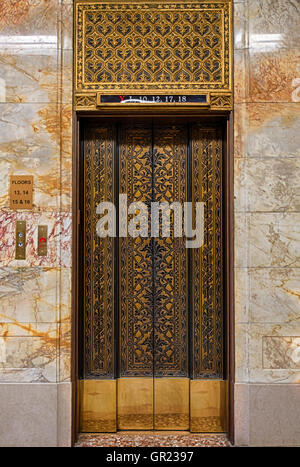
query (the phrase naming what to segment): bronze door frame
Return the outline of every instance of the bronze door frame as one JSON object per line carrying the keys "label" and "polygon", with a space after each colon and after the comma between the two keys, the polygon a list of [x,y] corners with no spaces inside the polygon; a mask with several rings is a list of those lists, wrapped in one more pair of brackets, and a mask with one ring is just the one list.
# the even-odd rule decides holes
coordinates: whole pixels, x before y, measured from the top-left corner
{"label": "bronze door frame", "polygon": [[[209,114],[197,115],[197,120],[204,122],[212,121],[221,124],[225,127],[224,148],[224,187],[223,196],[225,208],[224,209],[224,299],[225,305],[224,309],[225,317],[225,353],[226,361],[225,366],[226,378],[228,382],[228,403],[229,415],[228,432],[230,440],[233,441],[233,393],[234,371],[233,296],[233,175],[232,152],[232,114],[225,114],[221,117],[212,116],[210,112]],[[73,171],[73,254],[72,307],[73,311],[72,322],[72,372],[73,394],[73,442],[75,441],[79,427],[78,422],[79,413],[78,412],[78,377],[79,335],[78,290],[79,254],[79,225],[80,221],[79,204],[79,168],[80,142],[80,130],[82,121],[92,117],[90,114],[78,114],[74,113],[74,132]],[[95,115],[92,119],[113,118],[115,121],[115,115]],[[125,115],[120,119],[134,119],[142,116]],[[159,117],[170,119],[178,117],[178,115],[168,115],[160,115]],[[196,117],[185,116],[185,121],[190,118],[195,121]],[[148,115],[151,119],[154,115]],[[143,119],[148,117],[143,115]]]}

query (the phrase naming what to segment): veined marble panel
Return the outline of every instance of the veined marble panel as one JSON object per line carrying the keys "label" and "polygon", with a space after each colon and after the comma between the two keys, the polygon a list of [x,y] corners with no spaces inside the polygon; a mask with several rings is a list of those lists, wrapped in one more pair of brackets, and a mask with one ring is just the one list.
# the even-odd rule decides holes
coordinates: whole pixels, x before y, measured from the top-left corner
{"label": "veined marble panel", "polygon": [[51,365],[47,365],[44,367],[22,368],[4,368],[0,370],[0,384],[5,383],[38,383],[57,382],[57,373],[56,364]]}
{"label": "veined marble panel", "polygon": [[294,48],[300,46],[300,32],[299,25],[300,5],[298,0],[250,0],[248,10],[249,34],[249,39],[250,47],[262,48],[269,46],[277,48],[281,47]]}
{"label": "veined marble panel", "polygon": [[249,101],[249,49],[242,49],[240,50],[235,50],[234,55],[234,99],[235,103],[243,103]]}
{"label": "veined marble panel", "polygon": [[[237,103],[235,104],[234,115],[234,158],[241,158],[247,156],[247,138],[249,129],[247,109],[246,105]],[[242,100],[242,97],[246,92],[242,89],[240,93],[238,94]],[[235,89],[237,85],[237,81],[234,82]]]}
{"label": "veined marble panel", "polygon": [[265,336],[263,339],[263,368],[266,369],[300,369],[300,337],[276,337]]}
{"label": "veined marble panel", "polygon": [[43,49],[32,49],[28,48],[11,50],[2,50],[0,45],[0,103],[63,103],[70,104],[72,101],[72,84],[73,62],[73,54],[72,50]]}
{"label": "veined marble panel", "polygon": [[0,381],[1,383],[2,370],[5,370],[6,378],[10,370],[21,369],[39,369],[47,370],[48,377],[46,379],[50,382],[56,382],[56,367],[58,339],[57,338],[57,329],[51,331],[47,331],[40,337],[30,337],[26,336],[10,337],[0,337],[1,358],[0,367]]}
{"label": "veined marble panel", "polygon": [[72,104],[66,104],[62,106],[61,120],[62,118],[61,133],[61,188],[60,195],[61,209],[70,210],[71,212],[72,206]]}
{"label": "veined marble panel", "polygon": [[271,103],[266,104],[258,103],[236,103],[235,108],[234,158],[245,157],[300,157],[299,137],[300,119],[300,103],[291,103],[287,104],[279,103],[275,104]]}
{"label": "veined marble panel", "polygon": [[240,323],[272,323],[277,324],[292,325],[298,321],[300,316],[300,269],[280,268],[237,268],[235,272],[236,306],[236,321]]}
{"label": "veined marble panel", "polygon": [[[9,207],[8,188],[8,182],[10,174],[32,174],[34,178],[34,209],[59,209],[61,201],[65,206],[70,207],[70,183],[65,184],[61,183],[61,173],[70,169],[71,153],[71,122],[72,116],[69,105],[62,106],[59,112],[56,104],[9,104],[0,104],[0,207]],[[63,151],[60,157],[61,147]]]}
{"label": "veined marble panel", "polygon": [[[1,0],[0,5],[0,243],[0,315],[0,383],[2,388],[11,383],[17,383],[16,388],[26,385],[18,383],[53,383],[61,381],[70,381],[71,303],[71,209],[72,137],[72,44],[73,0]],[[11,427],[29,423],[29,429],[19,429],[19,436],[23,444],[56,445],[62,426],[66,425],[69,433],[71,425],[70,419],[56,421],[56,385],[51,385],[52,399],[40,397],[38,410],[34,405],[36,401],[31,397],[33,404],[26,414],[26,423],[22,419],[24,409],[12,410],[9,418],[8,435],[13,444],[14,435],[11,431]],[[9,210],[9,175],[34,175],[34,212]],[[15,260],[15,223],[17,219],[27,221],[27,259],[21,262]],[[37,226],[43,224],[48,225],[48,257],[37,257]],[[65,400],[61,398],[59,414],[65,413],[71,402],[70,391]],[[43,422],[43,434],[34,440],[30,427],[38,432],[40,425],[38,414]],[[8,404],[16,405],[8,386],[7,393]],[[46,419],[39,415],[50,411],[52,415]],[[33,391],[27,385],[28,395]],[[48,384],[36,385],[45,388]]]}
{"label": "veined marble panel", "polygon": [[[61,53],[61,71],[60,69],[61,77],[60,76],[61,82],[59,88],[61,95],[58,101],[72,108],[72,92],[73,70],[73,50],[63,50]],[[72,128],[71,119],[67,120],[68,127]],[[63,117],[65,117],[63,106],[61,109]],[[62,129],[65,129],[66,125],[63,125]]]}
{"label": "veined marble panel", "polygon": [[254,158],[238,159],[235,160],[235,211],[268,212],[266,211],[279,212],[300,212],[300,158],[294,158],[270,157],[261,159]]}
{"label": "veined marble panel", "polygon": [[59,356],[57,380],[66,382],[71,380],[71,306],[71,287],[72,279],[71,268],[67,269],[61,269],[61,277],[60,288],[61,292],[60,305],[60,322],[58,327],[59,337]]}
{"label": "veined marble panel", "polygon": [[[300,55],[300,49],[292,50],[283,49],[275,52],[264,52],[254,49],[237,49],[234,54],[235,59],[234,74],[234,79],[235,103],[240,103],[244,102],[253,103],[274,103],[278,102],[283,103],[300,103],[300,73],[298,66]],[[273,112],[277,109],[272,108]]]}
{"label": "veined marble panel", "polygon": [[249,376],[250,372],[249,363],[249,324],[245,323],[241,324],[237,322],[235,324],[235,380],[237,383],[242,382],[249,382]]}
{"label": "veined marble panel", "polygon": [[16,322],[0,323],[0,382],[45,382],[70,381],[71,373],[71,340],[70,331],[71,327],[69,318],[63,318],[60,324],[52,323],[22,323]]}
{"label": "veined marble panel", "polygon": [[74,0],[61,0],[62,4],[61,5],[61,26],[62,36],[61,45],[64,50],[73,50],[73,6]]}
{"label": "veined marble panel", "polygon": [[236,323],[249,323],[249,285],[250,287],[249,274],[247,267],[241,268],[235,267],[235,278],[234,282],[235,290],[234,297],[235,295],[235,319]]}
{"label": "veined marble panel", "polygon": [[1,175],[0,184],[0,207],[9,207],[8,189],[9,185],[9,175],[14,174],[34,174],[34,206],[41,208],[58,208],[60,189],[59,177],[60,173],[59,166],[59,140],[60,136],[58,108],[56,104],[48,104],[45,108],[45,104],[0,104],[0,171]]}
{"label": "veined marble panel", "polygon": [[[291,325],[273,324],[267,324],[262,323],[258,324],[236,324],[236,348],[235,352],[236,364],[236,383],[300,383],[300,369],[286,368],[264,368],[264,352],[263,340],[267,337],[274,337],[283,338],[296,337],[300,330],[299,323]],[[277,361],[285,362],[286,346],[282,347],[277,340]]]}
{"label": "veined marble panel", "polygon": [[58,83],[59,85],[57,50],[53,49],[47,50],[42,50],[38,55],[35,50],[25,49],[20,53],[14,54],[10,52],[3,53],[0,48],[0,102],[15,103],[30,103],[37,102],[39,103],[58,102],[59,94]]}
{"label": "veined marble panel", "polygon": [[274,268],[279,267],[296,268],[300,267],[300,252],[299,248],[300,234],[299,228],[300,222],[300,213],[254,213],[252,214],[237,214],[235,217],[235,225],[236,267]]}
{"label": "veined marble panel", "polygon": [[39,267],[34,267],[16,268],[6,267],[0,269],[0,323],[10,323],[14,326],[25,323],[57,323],[61,320],[66,321],[70,320],[71,300],[71,290],[70,269],[55,269]]}
{"label": "veined marble panel", "polygon": [[[1,342],[1,346],[3,346],[3,342],[6,342],[5,338],[29,337],[40,338],[44,338],[50,340],[55,339],[57,334],[57,323],[39,323],[35,322],[31,323],[19,322],[16,320],[12,320],[9,322],[0,322],[0,337],[4,339]],[[4,359],[2,353],[2,364]]]}
{"label": "veined marble panel", "polygon": [[60,310],[59,314],[61,322],[66,322],[71,321],[71,302],[72,298],[71,294],[72,290],[72,268],[61,268],[60,271],[60,285],[59,283],[60,296],[59,300]]}
{"label": "veined marble panel", "polygon": [[234,49],[242,49],[248,47],[248,11],[246,2],[235,2],[234,9]]}
{"label": "veined marble panel", "polygon": [[61,382],[64,381],[71,381],[71,322],[70,317],[67,318],[63,319],[58,328],[59,336],[59,347],[58,352],[59,350],[58,369],[57,380]]}
{"label": "veined marble panel", "polygon": [[[299,67],[300,55],[300,49],[286,49],[262,52],[264,51],[255,48],[249,50],[249,101],[254,102],[295,102],[296,94],[295,95],[296,80],[300,78],[300,71]],[[298,85],[300,84],[299,80]],[[300,92],[299,99],[300,101]]]}
{"label": "veined marble panel", "polygon": [[[300,323],[294,323],[290,325],[276,324],[249,324],[249,380],[253,383],[266,382],[273,383],[277,382],[296,383],[300,383],[300,369],[287,368],[283,362],[285,361],[286,347],[280,345],[281,340],[277,341],[277,361],[282,363],[282,367],[278,366],[275,368],[264,368],[264,359],[268,358],[269,352],[263,344],[265,338],[268,337],[291,337],[300,336]],[[266,355],[263,353],[267,351]]]}
{"label": "veined marble panel", "polygon": [[[0,48],[2,44],[19,43],[24,46],[29,41],[37,43],[39,47],[51,46],[57,49],[57,14],[59,7],[59,0],[20,0],[16,1],[8,0],[1,0],[0,11]],[[12,40],[6,40],[8,35]],[[23,36],[23,44],[21,39]]]}
{"label": "veined marble panel", "polygon": [[[71,267],[71,214],[67,212],[56,213],[54,212],[19,212],[2,210],[0,213],[0,239],[3,246],[0,252],[0,258],[1,266],[22,267],[30,267],[39,266],[56,268],[57,267]],[[26,244],[26,260],[15,260],[15,229],[17,220],[26,220]],[[48,256],[38,256],[37,251],[37,237],[38,225],[48,225]]]}
{"label": "veined marble panel", "polygon": [[[300,30],[299,26],[300,4],[298,0],[248,0],[234,2],[235,16],[234,65],[235,93],[234,98],[235,216],[235,370],[238,386],[243,387],[241,401],[236,400],[235,425],[237,429],[236,440],[246,444],[297,444],[299,421],[296,412],[297,397],[295,383],[300,383],[300,365],[292,359],[291,355],[297,354],[300,347],[299,319],[300,315],[300,238],[299,234],[300,216],[300,147],[299,143],[300,125]],[[249,396],[252,388],[256,397]]]}
{"label": "veined marble panel", "polygon": [[235,268],[245,268],[249,267],[249,249],[248,245],[249,229],[249,214],[242,213],[236,212],[234,216],[234,253],[235,251],[234,260],[234,264]]}

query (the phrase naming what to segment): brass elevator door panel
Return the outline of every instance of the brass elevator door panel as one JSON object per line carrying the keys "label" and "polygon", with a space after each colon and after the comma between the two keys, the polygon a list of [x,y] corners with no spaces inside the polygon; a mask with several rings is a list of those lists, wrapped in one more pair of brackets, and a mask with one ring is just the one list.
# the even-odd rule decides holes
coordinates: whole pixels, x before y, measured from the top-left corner
{"label": "brass elevator door panel", "polygon": [[[82,339],[80,397],[80,431],[109,432],[120,430],[163,430],[224,431],[226,402],[223,375],[222,218],[222,130],[216,126],[177,122],[156,122],[154,118],[152,122],[87,124],[84,131],[81,165],[82,174],[81,221],[81,305]],[[163,203],[161,215],[168,214],[167,203],[183,207],[187,201],[204,202],[204,243],[200,248],[186,249],[186,238],[175,235],[175,211],[170,215],[170,235],[164,237],[161,230],[151,235],[151,203]],[[115,237],[100,238],[97,234],[100,217],[98,204],[102,201],[115,203],[117,224]],[[133,226],[134,214],[129,212],[125,224],[120,223],[119,213],[124,212],[131,204],[143,202],[149,214],[136,207],[147,233],[142,236],[126,234]]]}

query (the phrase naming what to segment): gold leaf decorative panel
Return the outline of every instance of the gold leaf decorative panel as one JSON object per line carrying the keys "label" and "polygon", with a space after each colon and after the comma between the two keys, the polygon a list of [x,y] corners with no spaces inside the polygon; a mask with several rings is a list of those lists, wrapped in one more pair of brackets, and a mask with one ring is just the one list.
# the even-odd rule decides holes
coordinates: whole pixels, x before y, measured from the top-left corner
{"label": "gold leaf decorative panel", "polygon": [[75,17],[75,72],[74,103],[77,110],[97,109],[97,94],[110,93],[115,94],[137,91],[146,94],[152,92],[180,94],[185,93],[190,94],[204,92],[209,94],[212,109],[230,110],[232,105],[231,84],[231,1],[191,2],[160,2],[150,1],[117,2],[109,1],[103,2],[77,1]]}

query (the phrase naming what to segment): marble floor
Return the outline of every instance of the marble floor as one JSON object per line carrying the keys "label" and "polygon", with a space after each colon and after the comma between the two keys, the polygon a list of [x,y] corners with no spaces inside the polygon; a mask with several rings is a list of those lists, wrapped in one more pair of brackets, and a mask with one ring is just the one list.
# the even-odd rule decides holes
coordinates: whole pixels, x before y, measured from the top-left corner
{"label": "marble floor", "polygon": [[225,434],[191,434],[184,432],[158,432],[154,433],[136,432],[120,432],[122,433],[110,434],[80,434],[77,442],[75,446],[78,447],[180,447],[230,447],[231,445]]}

